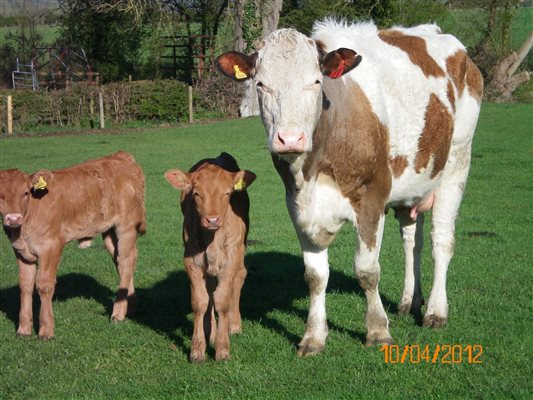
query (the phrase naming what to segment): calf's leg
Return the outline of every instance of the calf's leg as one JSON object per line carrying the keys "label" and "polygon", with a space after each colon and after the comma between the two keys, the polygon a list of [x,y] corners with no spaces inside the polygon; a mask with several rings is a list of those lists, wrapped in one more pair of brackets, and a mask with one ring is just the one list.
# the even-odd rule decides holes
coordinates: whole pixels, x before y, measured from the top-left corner
{"label": "calf's leg", "polygon": [[[190,360],[192,362],[203,362],[205,359],[206,343],[206,337],[204,327],[204,322],[210,301],[204,277],[204,273],[201,268],[196,267],[191,259],[185,259],[185,268],[190,281],[191,299],[191,304],[194,317],[194,323],[191,347]],[[206,318],[212,318],[209,314]]]}
{"label": "calf's leg", "polygon": [[128,304],[136,304],[136,297],[133,282],[133,278],[136,266],[137,254],[136,242],[137,238],[137,231],[133,226],[128,229],[120,228],[116,228],[117,242],[116,256],[117,264],[117,268],[120,278],[119,288],[117,292],[117,296],[115,301],[111,318],[112,321],[123,321],[128,311]]}
{"label": "calf's leg", "polygon": [[33,263],[27,263],[19,257],[17,259],[19,270],[20,305],[19,322],[17,333],[18,336],[29,336],[32,332],[33,316],[32,305],[32,301],[36,278],[36,265]]}
{"label": "calf's leg", "polygon": [[215,341],[215,357],[217,361],[229,359],[230,355],[229,322],[229,314],[230,304],[232,297],[232,290],[234,274],[232,270],[227,270],[218,275],[218,284],[214,294],[214,298],[215,308],[218,316],[217,331]]}
{"label": "calf's leg", "polygon": [[242,332],[242,326],[240,310],[240,298],[241,292],[247,273],[245,266],[242,263],[238,271],[237,271],[233,280],[231,299],[229,313],[229,331],[230,335]]}
{"label": "calf's leg", "polygon": [[39,338],[45,340],[54,337],[54,318],[52,306],[52,300],[55,289],[57,270],[64,244],[51,244],[46,252],[39,256],[39,268],[37,273],[36,284],[37,291],[40,297],[41,304],[39,320]]}

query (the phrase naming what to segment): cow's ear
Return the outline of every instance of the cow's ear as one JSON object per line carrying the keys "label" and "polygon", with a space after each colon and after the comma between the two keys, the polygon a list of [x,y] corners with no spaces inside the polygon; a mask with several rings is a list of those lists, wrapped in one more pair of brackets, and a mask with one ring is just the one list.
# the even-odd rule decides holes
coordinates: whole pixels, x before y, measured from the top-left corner
{"label": "cow's ear", "polygon": [[34,191],[49,190],[49,185],[53,178],[53,173],[48,170],[41,170],[37,172],[30,176],[30,182],[32,187]]}
{"label": "cow's ear", "polygon": [[321,69],[323,74],[333,79],[338,78],[355,68],[362,61],[362,57],[353,50],[345,48],[340,48],[326,54],[323,58]]}
{"label": "cow's ear", "polygon": [[168,171],[164,174],[165,178],[171,186],[179,190],[189,190],[191,187],[191,182],[190,178],[188,174],[178,169],[173,169]]}
{"label": "cow's ear", "polygon": [[243,81],[252,77],[255,75],[255,67],[257,56],[257,52],[249,56],[239,52],[231,51],[219,56],[216,60],[216,66],[223,74],[237,81]]}
{"label": "cow's ear", "polygon": [[233,174],[234,179],[233,177],[234,190],[236,191],[240,191],[244,190],[253,183],[256,178],[256,176],[253,172],[246,170],[242,170],[238,172]]}

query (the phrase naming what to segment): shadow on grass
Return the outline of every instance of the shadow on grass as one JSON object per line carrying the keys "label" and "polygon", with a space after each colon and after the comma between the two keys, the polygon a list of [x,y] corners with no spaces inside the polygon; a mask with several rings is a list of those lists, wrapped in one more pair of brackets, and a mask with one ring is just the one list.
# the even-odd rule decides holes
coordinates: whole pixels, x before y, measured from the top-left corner
{"label": "shadow on grass", "polygon": [[[249,253],[245,259],[248,273],[241,296],[241,313],[244,320],[253,321],[285,337],[296,348],[304,332],[308,306],[298,307],[294,302],[300,299],[308,300],[309,292],[303,276],[304,271],[303,258],[289,254],[276,252]],[[175,270],[150,288],[137,288],[138,310],[130,319],[168,337],[182,351],[187,354],[190,352],[189,342],[193,329],[192,321],[187,317],[191,312],[189,282],[184,270]],[[111,315],[114,300],[116,295],[115,288],[106,287],[90,276],[78,273],[71,273],[58,276],[54,301],[67,301],[71,298],[80,297],[93,299],[104,306],[108,315]],[[353,276],[331,269],[327,291],[342,294],[351,294],[364,298],[364,293]],[[0,309],[16,326],[18,322],[19,302],[19,289],[17,285],[0,291]],[[271,312],[275,311],[295,315],[301,320],[301,330],[296,334],[287,328],[284,323],[271,316]],[[364,343],[365,339],[365,332],[345,328],[334,323],[329,319],[328,324],[330,328],[346,334]],[[384,307],[389,311],[395,309],[396,305],[381,294]],[[34,296],[34,321],[38,324],[38,296]]]}

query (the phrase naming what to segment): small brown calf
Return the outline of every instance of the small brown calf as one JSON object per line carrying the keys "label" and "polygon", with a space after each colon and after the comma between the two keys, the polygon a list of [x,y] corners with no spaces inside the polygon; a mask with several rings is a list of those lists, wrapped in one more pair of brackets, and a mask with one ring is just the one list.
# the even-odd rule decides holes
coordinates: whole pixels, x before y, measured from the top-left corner
{"label": "small brown calf", "polygon": [[39,338],[46,339],[54,337],[54,319],[52,307],[52,299],[55,289],[57,270],[64,246],[72,240],[78,240],[81,247],[88,247],[93,236],[102,232],[105,246],[111,255],[120,276],[120,284],[111,319],[115,321],[122,321],[127,314],[133,313],[136,303],[133,279],[137,256],[136,241],[138,235],[145,232],[144,175],[132,156],[124,151],[100,159],[88,161],[69,168],[53,171],[43,170],[30,175],[15,169],[0,171],[0,211],[3,221],[4,230],[12,244],[19,265],[20,309],[18,335],[25,336],[32,334],[32,297],[35,286],[40,297],[41,303],[39,322]]}
{"label": "small brown calf", "polygon": [[[190,361],[195,362],[204,362],[207,337],[215,344],[216,360],[228,359],[230,351],[229,335],[241,332],[241,317],[239,308],[240,294],[247,273],[244,264],[245,244],[249,226],[249,197],[244,189],[252,183],[256,177],[251,171],[240,170],[234,158],[226,153],[222,153],[218,158],[201,160],[191,168],[188,173],[174,169],[166,172],[165,177],[172,186],[181,191],[181,208],[184,215],[183,230],[184,250],[184,266],[190,280],[192,309],[194,314],[194,329],[191,348]],[[215,309],[218,315],[218,330],[215,319]]]}

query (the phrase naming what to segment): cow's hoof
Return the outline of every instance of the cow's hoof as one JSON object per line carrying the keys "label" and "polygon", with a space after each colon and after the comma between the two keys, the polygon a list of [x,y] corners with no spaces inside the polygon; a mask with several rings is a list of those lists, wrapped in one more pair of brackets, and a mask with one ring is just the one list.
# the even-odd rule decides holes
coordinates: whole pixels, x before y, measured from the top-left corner
{"label": "cow's hoof", "polygon": [[26,338],[31,336],[32,335],[30,331],[30,333],[26,332],[18,332],[17,330],[16,336],[19,338]]}
{"label": "cow's hoof", "polygon": [[242,330],[240,326],[239,327],[235,327],[231,328],[231,326],[229,332],[230,335],[241,334],[242,332]]}
{"label": "cow's hoof", "polygon": [[392,338],[388,333],[386,334],[376,332],[376,333],[371,334],[367,334],[365,344],[366,347],[371,347],[377,345],[381,345],[386,344],[390,345],[394,343],[393,339]]}
{"label": "cow's hoof", "polygon": [[400,315],[410,315],[408,314],[415,315],[421,315],[421,308],[424,303],[424,299],[422,298],[418,301],[414,299],[413,298],[412,302],[408,302],[408,301],[400,303],[397,308],[399,316]]}
{"label": "cow's hoof", "polygon": [[39,334],[38,337],[39,340],[42,341],[48,341],[52,339],[53,337],[53,335],[45,334]]}
{"label": "cow's hoof", "polygon": [[448,319],[447,317],[440,317],[434,314],[426,315],[428,314],[426,314],[423,319],[423,325],[424,327],[437,328],[443,327],[447,325]]}
{"label": "cow's hoof", "polygon": [[315,355],[320,353],[324,351],[325,345],[323,344],[318,343],[314,342],[310,339],[305,339],[299,344],[299,348],[297,352],[298,357],[303,357]]}
{"label": "cow's hoof", "polygon": [[204,362],[206,358],[205,353],[201,352],[193,352],[195,351],[191,352],[189,359],[190,359],[190,362],[195,363],[200,363]]}

